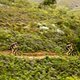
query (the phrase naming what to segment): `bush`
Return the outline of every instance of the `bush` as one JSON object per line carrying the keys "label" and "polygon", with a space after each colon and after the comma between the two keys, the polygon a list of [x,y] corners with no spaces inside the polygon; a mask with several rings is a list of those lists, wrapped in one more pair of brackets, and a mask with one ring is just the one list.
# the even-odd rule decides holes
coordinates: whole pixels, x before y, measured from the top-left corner
{"label": "bush", "polygon": [[43,5],[48,5],[57,3],[56,2],[56,0],[44,0]]}
{"label": "bush", "polygon": [[55,59],[47,57],[43,59],[39,60],[27,60],[19,58],[12,56],[6,56],[0,55],[0,70],[1,68],[0,73],[0,80],[4,80],[2,79],[7,80],[5,79],[12,80],[24,80],[26,79],[31,80],[35,79],[33,80],[40,80],[38,79],[43,80],[47,80],[45,79],[52,80],[70,80],[74,79],[77,80],[80,78],[80,74],[79,70],[80,72],[80,67],[79,63],[80,65],[80,60],[78,59],[72,60],[68,59],[66,60],[59,58],[53,58]]}

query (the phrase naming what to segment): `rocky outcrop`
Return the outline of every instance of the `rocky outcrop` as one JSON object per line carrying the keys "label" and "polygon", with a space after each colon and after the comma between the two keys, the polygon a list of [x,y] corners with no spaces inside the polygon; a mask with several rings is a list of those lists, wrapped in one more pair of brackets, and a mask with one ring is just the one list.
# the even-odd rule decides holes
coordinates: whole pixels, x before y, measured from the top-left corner
{"label": "rocky outcrop", "polygon": [[66,6],[72,9],[80,7],[80,0],[57,0],[57,5]]}
{"label": "rocky outcrop", "polygon": [[[57,5],[65,6],[71,8],[72,9],[80,7],[80,0],[55,0],[57,1]],[[39,3],[43,2],[45,0],[28,0],[31,1]]]}
{"label": "rocky outcrop", "polygon": [[40,3],[44,1],[45,0],[28,0],[30,1]]}

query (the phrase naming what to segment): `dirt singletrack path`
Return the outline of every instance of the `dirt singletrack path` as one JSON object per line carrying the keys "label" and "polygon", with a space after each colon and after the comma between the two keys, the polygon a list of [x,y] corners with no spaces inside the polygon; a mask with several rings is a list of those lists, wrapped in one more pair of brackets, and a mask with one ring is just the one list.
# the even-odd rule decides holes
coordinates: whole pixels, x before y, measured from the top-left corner
{"label": "dirt singletrack path", "polygon": [[[46,57],[46,56],[51,57],[58,58],[59,56],[55,53],[43,51],[38,51],[40,52],[28,53],[22,53],[22,55],[21,56],[17,55],[15,56],[19,58],[30,59],[42,59]],[[11,51],[0,51],[0,54],[5,55],[15,55],[11,53]]]}

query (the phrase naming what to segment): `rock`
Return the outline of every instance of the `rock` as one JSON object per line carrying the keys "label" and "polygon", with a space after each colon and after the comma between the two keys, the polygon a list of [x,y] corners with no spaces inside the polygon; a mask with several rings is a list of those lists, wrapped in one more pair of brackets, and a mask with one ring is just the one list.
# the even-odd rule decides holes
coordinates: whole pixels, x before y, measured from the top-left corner
{"label": "rock", "polygon": [[33,2],[40,3],[44,1],[45,0],[28,0]]}
{"label": "rock", "polygon": [[60,34],[64,34],[64,31],[60,30],[61,29],[56,29],[56,32]]}
{"label": "rock", "polygon": [[80,0],[57,0],[57,7],[59,5],[68,7],[72,9],[73,9],[80,6]]}
{"label": "rock", "polygon": [[46,30],[50,29],[46,26],[40,26],[40,28],[38,29],[42,30]]}

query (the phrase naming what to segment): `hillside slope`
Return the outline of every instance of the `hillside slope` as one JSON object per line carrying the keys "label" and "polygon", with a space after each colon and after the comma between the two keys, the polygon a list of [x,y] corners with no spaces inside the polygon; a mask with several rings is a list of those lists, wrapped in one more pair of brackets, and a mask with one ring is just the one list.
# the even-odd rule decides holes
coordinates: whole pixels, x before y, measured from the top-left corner
{"label": "hillside slope", "polygon": [[51,58],[47,57],[43,59],[40,60],[38,59],[31,60],[18,58],[13,56],[6,56],[0,55],[0,80],[80,80],[80,60],[78,58],[74,59],[70,59],[72,58],[65,60],[67,59],[55,58]]}
{"label": "hillside slope", "polygon": [[15,42],[18,42],[19,47],[19,51],[20,50],[24,52],[30,52],[45,51],[49,51],[59,53],[66,53],[67,50],[66,47],[68,43],[72,43],[75,45],[73,46],[74,52],[77,51],[76,46],[80,51],[79,47],[80,48],[79,42],[80,38],[80,15],[79,17],[80,11],[74,12],[64,7],[57,7],[51,6],[53,7],[46,6],[42,6],[42,8],[38,8],[35,4],[34,6],[33,3],[30,3],[24,0],[20,0],[16,2],[12,2],[8,0],[3,0],[5,1],[0,1],[0,4],[1,2],[2,6],[0,6],[0,50],[6,50],[10,49],[10,45]]}

